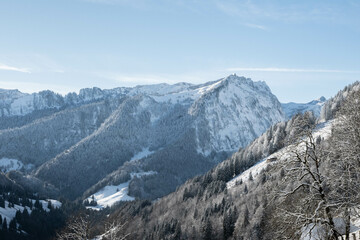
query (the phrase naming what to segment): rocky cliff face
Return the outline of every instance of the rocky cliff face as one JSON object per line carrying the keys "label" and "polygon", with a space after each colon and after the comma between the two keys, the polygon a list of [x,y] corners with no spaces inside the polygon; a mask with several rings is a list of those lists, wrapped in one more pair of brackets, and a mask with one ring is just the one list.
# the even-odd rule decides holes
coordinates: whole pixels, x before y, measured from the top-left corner
{"label": "rocky cliff face", "polygon": [[284,120],[284,115],[279,102],[276,97],[272,94],[268,86],[263,82],[254,82],[248,79],[234,75],[230,75],[229,77],[222,79],[208,87],[207,91],[199,97],[189,109],[189,113],[196,117],[194,125],[197,135],[198,151],[206,155],[210,154],[212,150],[216,152],[223,151],[231,152],[235,151],[240,147],[244,147],[257,137],[267,130],[272,124]]}

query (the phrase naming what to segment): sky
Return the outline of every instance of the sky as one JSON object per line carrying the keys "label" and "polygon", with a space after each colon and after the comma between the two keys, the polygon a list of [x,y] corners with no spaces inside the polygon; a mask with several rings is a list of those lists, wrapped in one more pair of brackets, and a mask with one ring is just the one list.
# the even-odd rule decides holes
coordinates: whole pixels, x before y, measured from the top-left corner
{"label": "sky", "polygon": [[110,88],[145,84],[187,82],[196,84],[219,79],[233,73],[250,78],[255,81],[265,81],[281,102],[307,102],[322,96],[328,98],[347,85],[360,79],[360,0],[335,1],[331,0],[316,1],[310,0],[294,1],[282,0],[265,1],[239,0],[30,0],[0,0],[0,88],[15,89],[25,92],[32,92],[49,89],[62,94],[88,87]]}

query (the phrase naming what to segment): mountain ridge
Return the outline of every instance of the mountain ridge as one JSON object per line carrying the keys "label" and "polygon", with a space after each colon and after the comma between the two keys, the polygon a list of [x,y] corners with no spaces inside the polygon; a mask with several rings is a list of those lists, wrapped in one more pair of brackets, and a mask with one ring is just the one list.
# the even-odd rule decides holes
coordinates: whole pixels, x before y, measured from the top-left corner
{"label": "mountain ridge", "polygon": [[[265,82],[254,82],[248,78],[231,75],[218,80],[195,85],[187,83],[142,85],[131,88],[120,88],[110,89],[88,88],[80,90],[79,94],[69,93],[63,97],[50,91],[24,95],[26,99],[45,98],[40,101],[21,101],[21,93],[15,91],[9,102],[17,97],[17,103],[27,103],[23,106],[18,104],[15,109],[24,110],[4,111],[16,114],[30,113],[23,116],[6,116],[1,119],[24,119],[40,111],[38,116],[25,124],[0,131],[0,158],[10,158],[34,165],[34,176],[59,188],[60,192],[71,198],[79,197],[86,191],[92,192],[104,185],[114,182],[119,183],[130,180],[129,176],[138,172],[154,171],[156,174],[131,179],[128,190],[137,197],[154,199],[175,190],[175,187],[195,175],[203,173],[241,147],[245,146],[264,132],[272,125],[285,119],[279,102]],[[150,153],[134,161],[130,160],[145,149]],[[164,185],[162,190],[156,188],[160,185]],[[6,140],[12,138],[11,144]],[[42,111],[48,115],[42,116]],[[14,151],[14,146],[20,150]]]}

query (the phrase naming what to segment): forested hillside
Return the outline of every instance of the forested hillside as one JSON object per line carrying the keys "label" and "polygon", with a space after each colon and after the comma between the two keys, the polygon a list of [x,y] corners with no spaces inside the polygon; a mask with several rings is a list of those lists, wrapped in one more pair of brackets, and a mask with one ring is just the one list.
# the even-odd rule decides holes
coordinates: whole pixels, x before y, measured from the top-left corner
{"label": "forested hillside", "polygon": [[358,119],[360,95],[357,83],[346,88],[330,101],[335,102],[339,95],[345,96],[337,108],[332,110],[333,120],[324,124],[316,125],[316,118],[311,114],[297,115],[287,122],[275,125],[245,148],[239,151],[204,175],[189,180],[173,193],[153,203],[145,202],[138,202],[123,204],[109,218],[127,226],[116,232],[120,236],[128,235],[132,239],[297,239],[307,239],[311,236],[323,239],[334,239],[343,235],[348,235],[354,229],[359,205],[359,158],[360,128]]}

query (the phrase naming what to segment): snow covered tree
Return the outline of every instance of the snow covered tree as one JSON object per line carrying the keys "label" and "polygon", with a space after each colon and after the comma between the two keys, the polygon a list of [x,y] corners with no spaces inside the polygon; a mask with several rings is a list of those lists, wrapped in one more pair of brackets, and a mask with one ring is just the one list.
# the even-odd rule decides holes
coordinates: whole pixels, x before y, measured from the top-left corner
{"label": "snow covered tree", "polygon": [[357,215],[360,198],[360,123],[360,91],[355,91],[349,95],[337,114],[337,121],[335,126],[332,130],[332,136],[330,140],[329,154],[330,168],[329,172],[332,182],[331,198],[334,199],[333,206],[336,210],[336,214],[345,221],[345,231],[346,239],[349,239],[350,231],[350,220],[351,216]]}
{"label": "snow covered tree", "polygon": [[245,209],[243,218],[242,227],[244,228],[248,226],[250,222],[249,215],[249,211],[247,206],[245,206]]}
{"label": "snow covered tree", "polygon": [[202,228],[203,236],[202,240],[211,240],[212,238],[212,225],[209,219],[207,220],[206,220]]}
{"label": "snow covered tree", "polygon": [[62,240],[85,240],[90,239],[89,232],[90,229],[89,222],[86,216],[78,216],[70,221],[67,225],[67,228],[60,233],[57,234],[57,239]]}
{"label": "snow covered tree", "polygon": [[223,224],[223,233],[224,239],[227,239],[231,237],[232,236],[235,229],[235,223],[237,219],[237,211],[235,206],[235,208],[232,212],[232,209],[230,209],[226,212],[224,213]]}
{"label": "snow covered tree", "polygon": [[105,226],[105,233],[104,235],[105,239],[112,240],[124,240],[128,238],[130,234],[122,234],[123,230],[124,232],[125,224],[122,224],[117,221],[113,221],[108,223]]}
{"label": "snow covered tree", "polygon": [[[345,233],[347,239],[349,239],[350,229],[350,218],[357,213],[360,197],[360,103],[360,92],[356,91],[349,95],[338,112],[336,120],[333,126],[331,138],[324,143],[321,143],[320,138],[315,138],[310,129],[300,142],[293,148],[292,155],[288,161],[284,182],[288,182],[288,190],[283,192],[281,196],[283,199],[281,208],[284,222],[290,222],[295,223],[295,228],[299,231],[307,230],[309,235],[321,228],[327,236],[322,236],[323,239],[336,239]],[[335,226],[334,219],[339,218],[345,221],[345,229],[339,229]]]}
{"label": "snow covered tree", "polygon": [[[323,229],[328,233],[328,239],[336,239],[341,235],[336,229],[334,221],[334,213],[331,207],[331,203],[327,189],[330,188],[328,179],[323,171],[325,158],[322,150],[317,144],[310,128],[300,142],[293,147],[291,156],[289,158],[287,164],[286,174],[283,181],[288,184],[288,189],[279,193],[282,200],[279,208],[281,216],[286,226],[290,222],[299,232],[307,228],[310,236],[319,227]],[[296,233],[300,234],[301,232]]]}

